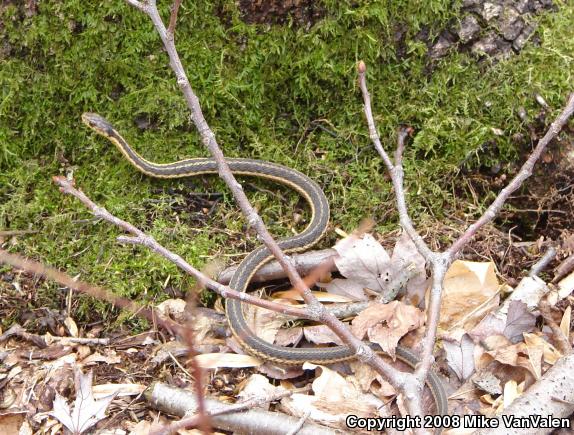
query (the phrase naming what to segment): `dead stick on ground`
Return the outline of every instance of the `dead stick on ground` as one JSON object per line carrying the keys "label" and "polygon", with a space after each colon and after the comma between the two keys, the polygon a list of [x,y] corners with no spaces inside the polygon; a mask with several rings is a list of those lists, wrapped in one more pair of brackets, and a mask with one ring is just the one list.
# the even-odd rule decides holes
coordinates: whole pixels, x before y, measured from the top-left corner
{"label": "dead stick on ground", "polygon": [[[211,415],[216,426],[228,431],[238,433],[247,433],[271,435],[283,435],[298,423],[300,419],[277,412],[272,412],[253,406],[244,410],[242,404],[229,405],[213,399],[206,399],[207,410]],[[187,414],[195,412],[196,408],[195,399],[191,392],[161,383],[157,383],[145,392],[146,399],[157,409],[166,413],[183,417]],[[298,433],[304,435],[327,435],[342,434],[343,431],[325,427],[311,422],[306,422]],[[242,410],[236,413],[238,405]],[[230,407],[231,413],[224,412]]]}
{"label": "dead stick on ground", "polygon": [[[283,398],[291,396],[293,392],[289,390],[283,390],[270,395],[257,397],[220,408],[220,409],[209,411],[208,414],[211,417],[238,412],[246,411],[253,408],[260,407],[265,404],[281,400]],[[197,422],[198,415],[197,414],[187,417],[185,417],[178,421],[170,424],[168,427],[152,431],[151,431],[149,435],[166,435],[170,433],[175,433],[179,430],[195,426]]]}

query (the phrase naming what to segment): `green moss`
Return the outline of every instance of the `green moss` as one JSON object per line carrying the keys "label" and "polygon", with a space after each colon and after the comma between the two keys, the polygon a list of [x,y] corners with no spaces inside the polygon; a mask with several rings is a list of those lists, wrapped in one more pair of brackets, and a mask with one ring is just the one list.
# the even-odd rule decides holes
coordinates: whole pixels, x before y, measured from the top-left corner
{"label": "green moss", "polygon": [[[322,183],[332,205],[332,223],[350,231],[363,217],[374,216],[382,232],[396,225],[389,183],[369,141],[356,82],[355,65],[360,58],[368,64],[368,79],[379,130],[385,145],[392,147],[398,123],[413,125],[417,134],[405,153],[406,179],[411,210],[417,221],[443,217],[454,199],[444,182],[445,174],[452,174],[466,155],[475,151],[487,141],[496,140],[500,160],[513,159],[516,153],[509,139],[515,132],[527,132],[515,113],[520,106],[534,110],[533,93],[540,92],[554,109],[560,107],[568,91],[574,49],[573,8],[565,7],[539,18],[540,46],[530,44],[520,55],[493,65],[456,53],[441,60],[429,76],[424,45],[414,37],[424,25],[435,35],[457,12],[451,1],[411,2],[344,2],[325,0],[326,17],[307,31],[293,26],[255,26],[242,23],[234,1],[186,2],[182,8],[176,38],[182,58],[206,116],[226,154],[271,160],[300,170]],[[144,249],[119,246],[114,240],[119,232],[105,223],[85,222],[90,216],[75,200],[63,197],[51,183],[49,177],[72,170],[77,183],[91,198],[121,217],[145,229],[199,268],[213,257],[235,254],[256,245],[255,237],[244,234],[244,224],[221,183],[215,177],[192,181],[192,190],[225,192],[224,201],[205,225],[192,223],[189,212],[173,212],[171,195],[156,192],[174,184],[149,179],[135,172],[112,146],[83,127],[78,118],[83,111],[97,111],[113,121],[137,149],[149,159],[165,162],[206,153],[188,122],[188,112],[148,18],[122,2],[70,2],[40,2],[38,14],[28,18],[13,4],[0,10],[6,40],[13,49],[0,68],[0,229],[38,229],[38,234],[18,238],[11,249],[39,259],[130,297],[162,298],[165,280],[183,287],[190,285],[173,266]],[[300,199],[277,186],[253,182],[262,188],[279,192],[280,200],[248,187],[251,197],[264,212],[275,234],[289,234],[292,214]],[[398,23],[406,25],[407,58],[397,58],[392,34]],[[141,133],[134,124],[137,115],[151,119],[153,128]],[[504,136],[496,137],[491,128],[503,129]],[[174,183],[189,189],[190,184]]]}

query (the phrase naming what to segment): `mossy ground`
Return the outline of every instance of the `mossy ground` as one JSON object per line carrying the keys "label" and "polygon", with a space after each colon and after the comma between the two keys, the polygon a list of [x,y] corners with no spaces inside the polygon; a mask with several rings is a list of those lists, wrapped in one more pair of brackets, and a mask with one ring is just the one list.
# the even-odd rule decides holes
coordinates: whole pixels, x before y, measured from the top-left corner
{"label": "mossy ground", "polygon": [[[511,60],[493,63],[454,53],[440,61],[429,74],[425,45],[414,37],[423,26],[430,26],[432,35],[456,17],[457,8],[451,1],[409,2],[325,1],[326,16],[308,30],[291,26],[245,25],[233,1],[183,2],[176,38],[181,56],[209,123],[227,155],[271,160],[301,170],[322,184],[332,205],[332,224],[350,231],[363,217],[374,217],[381,233],[397,225],[389,182],[368,138],[354,69],[359,58],[368,64],[368,79],[379,131],[385,144],[392,149],[397,124],[411,124],[417,132],[404,157],[411,212],[418,223],[431,219],[446,219],[456,200],[451,184],[445,183],[445,175],[454,173],[464,158],[488,141],[496,141],[497,154],[480,154],[480,158],[499,159],[503,164],[516,156],[513,133],[528,131],[516,114],[519,107],[534,109],[533,93],[539,93],[558,111],[572,85],[574,46],[574,9],[567,2],[558,3],[559,11],[538,16],[540,45],[531,44]],[[49,180],[51,176],[72,171],[77,183],[93,200],[154,235],[160,241],[200,268],[212,257],[237,254],[255,245],[255,238],[244,234],[244,224],[224,187],[215,177],[174,184],[201,192],[224,192],[224,201],[203,224],[194,223],[189,211],[174,211],[168,183],[150,179],[136,172],[109,143],[84,128],[79,118],[83,111],[96,111],[111,120],[147,159],[166,162],[186,157],[207,155],[188,121],[188,112],[149,19],[121,1],[87,2],[74,0],[39,2],[37,13],[27,16],[18,2],[4,2],[0,9],[4,42],[12,48],[0,62],[0,230],[38,230],[35,234],[11,238],[9,248],[129,297],[163,299],[165,281],[187,289],[190,284],[175,267],[144,249],[120,246],[114,241],[119,232],[107,224],[90,221],[88,212],[74,199],[62,196]],[[299,198],[279,189],[281,200],[265,194],[264,189],[276,191],[276,186],[253,182],[263,189],[248,189],[255,203],[263,210],[273,232],[284,235],[292,230],[293,210],[299,208]],[[407,57],[398,59],[392,32],[398,23],[407,25]],[[107,311],[101,302],[82,300],[75,316],[89,318]],[[43,297],[48,304],[60,289],[47,285]],[[152,127],[141,131],[136,127],[135,118],[149,119]],[[481,207],[468,206],[468,219]],[[491,128],[501,129],[505,135],[497,137]],[[169,2],[161,2],[166,18]]]}

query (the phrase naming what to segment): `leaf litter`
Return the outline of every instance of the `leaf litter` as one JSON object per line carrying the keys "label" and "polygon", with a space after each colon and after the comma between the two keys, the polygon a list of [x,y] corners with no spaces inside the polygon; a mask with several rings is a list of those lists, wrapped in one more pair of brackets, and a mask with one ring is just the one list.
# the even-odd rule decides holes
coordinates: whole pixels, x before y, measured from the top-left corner
{"label": "leaf litter", "polygon": [[[437,364],[451,396],[449,403],[452,410],[465,409],[491,416],[504,409],[560,358],[551,331],[538,327],[537,299],[542,297],[540,281],[524,278],[514,289],[500,281],[492,262],[461,261],[453,264],[447,274],[438,343]],[[117,401],[138,397],[159,372],[170,370],[172,382],[191,387],[194,381],[180,371],[187,366],[185,345],[163,338],[152,332],[134,336],[120,335],[106,347],[68,342],[62,347],[60,337],[49,334],[33,335],[16,328],[9,334],[0,335],[0,383],[10,387],[1,399],[11,401],[8,409],[17,417],[31,407],[35,410],[34,418],[13,419],[25,431],[25,424],[33,430],[55,431],[61,424],[73,433],[82,433],[106,423],[106,412],[111,415],[128,405]],[[308,414],[308,419],[342,429],[341,416],[352,412],[367,416],[398,415],[405,407],[393,388],[372,369],[355,361],[328,367],[305,364],[306,372],[263,364],[252,356],[237,354],[242,348],[220,333],[225,324],[220,313],[194,313],[193,329],[200,349],[213,349],[197,358],[207,370],[209,395],[228,401],[276,388],[269,379],[278,379],[283,387],[295,393],[269,408],[299,416]],[[428,285],[424,261],[406,235],[399,236],[391,255],[371,235],[364,235],[347,251],[341,250],[338,265],[343,276],[322,284],[317,292],[323,303],[335,306],[358,302],[365,303],[366,308],[349,320],[352,331],[364,340],[376,343],[392,357],[399,342],[413,348],[425,327],[424,303]],[[341,343],[329,329],[321,325],[311,325],[263,309],[248,307],[247,317],[253,330],[261,337],[284,346],[327,346]],[[573,273],[562,277],[545,297],[563,308],[555,312],[555,321],[566,337],[570,336]],[[140,399],[129,407],[141,420],[120,425],[124,431],[147,428],[155,413]],[[169,300],[160,305],[160,314],[181,322],[190,321],[183,301]],[[60,332],[73,338],[90,336],[90,332],[67,316],[62,316]],[[275,301],[301,306],[301,298],[289,290],[273,294]],[[92,385],[91,375],[77,374],[88,365],[96,371],[99,385]],[[137,367],[142,376],[139,383],[127,375],[130,366]],[[400,282],[401,273],[406,267],[414,270],[407,282]],[[385,299],[395,291],[399,298],[389,302]],[[94,326],[92,336],[100,336],[103,330]],[[527,303],[513,294],[529,294]],[[105,382],[106,377],[115,381],[123,379],[123,383]],[[38,397],[28,402],[24,407],[26,397]],[[401,289],[391,288],[398,280]],[[73,390],[80,391],[72,402]],[[429,394],[425,404],[433,403]],[[69,382],[74,377],[76,387]]]}

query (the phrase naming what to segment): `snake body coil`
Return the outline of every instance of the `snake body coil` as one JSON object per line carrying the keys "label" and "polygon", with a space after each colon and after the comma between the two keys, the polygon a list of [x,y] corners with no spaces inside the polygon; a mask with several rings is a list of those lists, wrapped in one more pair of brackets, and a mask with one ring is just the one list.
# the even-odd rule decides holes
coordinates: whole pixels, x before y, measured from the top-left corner
{"label": "snake body coil", "polygon": [[[329,205],[321,188],[313,181],[299,172],[283,166],[259,160],[231,158],[225,159],[234,174],[253,176],[272,180],[290,187],[303,196],[310,205],[312,217],[308,226],[299,234],[280,241],[279,245],[284,251],[291,252],[304,250],[315,244],[325,231],[329,220]],[[356,355],[346,346],[315,348],[288,348],[274,345],[259,338],[250,330],[243,313],[241,302],[229,298],[226,302],[226,311],[229,325],[234,336],[249,353],[278,364],[287,365],[300,365],[307,361],[319,364],[326,364],[353,359]],[[95,131],[112,142],[135,168],[147,175],[158,178],[177,178],[205,174],[218,174],[218,168],[213,158],[194,158],[166,164],[160,164],[149,162],[135,152],[115,129],[109,121],[94,113],[83,113],[82,118],[83,122]],[[237,291],[244,292],[256,271],[272,257],[266,247],[262,246],[254,250],[241,262],[230,283],[230,287]],[[430,372],[427,378],[427,384],[433,395],[436,405],[437,414],[446,415],[448,411],[447,399],[440,380],[434,372]],[[396,357],[414,369],[419,359],[409,350],[399,346],[396,350]],[[375,350],[381,352],[377,345],[372,345]]]}

